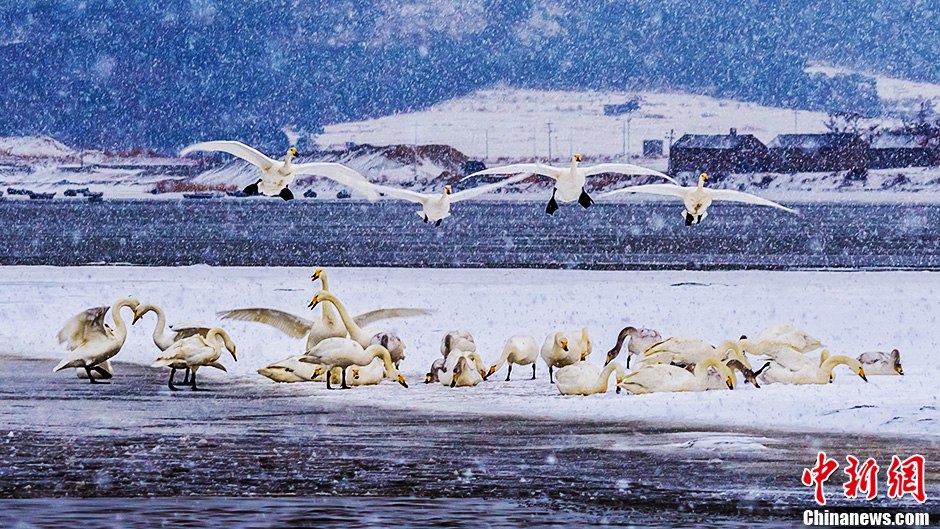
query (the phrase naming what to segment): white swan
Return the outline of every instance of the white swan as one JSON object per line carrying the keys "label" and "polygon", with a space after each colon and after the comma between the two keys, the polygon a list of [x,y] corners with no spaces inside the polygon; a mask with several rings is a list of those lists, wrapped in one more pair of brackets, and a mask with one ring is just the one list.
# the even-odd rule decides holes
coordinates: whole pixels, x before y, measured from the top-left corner
{"label": "white swan", "polygon": [[[755,372],[736,359],[731,359],[723,362],[731,371],[733,375],[735,371],[740,372],[746,383],[749,383],[756,388],[761,388],[757,377],[770,366],[770,362],[766,362],[760,369]],[[727,386],[726,382],[718,371],[713,368],[708,368],[708,389],[723,389]],[[679,365],[694,375],[695,364]],[[734,388],[737,388],[737,378],[732,378]]]}
{"label": "white swan", "polygon": [[828,356],[828,351],[823,350],[825,359],[819,366],[807,365],[794,369],[790,366],[786,366],[773,359],[769,368],[761,374],[761,378],[770,383],[797,384],[825,384],[831,382],[833,369],[838,365],[846,365],[865,381],[868,382],[865,371],[861,363],[856,359],[841,355]]}
{"label": "white swan", "polygon": [[91,383],[97,383],[98,377],[92,374],[92,369],[102,378],[110,378],[111,374],[100,366],[118,353],[123,346],[127,336],[127,329],[120,312],[125,306],[135,310],[141,303],[133,298],[126,298],[118,301],[110,308],[115,326],[113,330],[105,324],[104,319],[110,307],[100,307],[88,309],[78,314],[68,321],[57,335],[59,343],[67,343],[68,355],[53,368],[53,372],[68,368],[82,368]]}
{"label": "white swan", "polygon": [[365,366],[349,366],[348,383],[353,386],[376,385],[386,378],[386,372],[384,362],[376,357],[371,363]]}
{"label": "white swan", "polygon": [[[591,363],[582,361],[559,369],[555,377],[555,384],[562,395],[588,395],[607,392],[610,376],[616,369],[616,383],[620,381],[626,373],[623,367],[616,361],[609,362],[603,369]],[[617,390],[618,394],[620,390],[618,386]]]}
{"label": "white swan", "polygon": [[714,200],[722,200],[774,207],[797,215],[798,212],[775,202],[750,194],[732,190],[707,188],[703,186],[709,175],[705,173],[701,173],[697,187],[686,187],[675,184],[651,184],[627,187],[605,193],[599,196],[602,198],[624,193],[642,193],[678,197],[684,201],[685,208],[683,215],[687,226],[699,223],[707,216],[707,210]]}
{"label": "white swan", "polygon": [[450,216],[451,203],[472,199],[500,188],[526,179],[530,175],[524,174],[494,183],[452,193],[451,185],[445,185],[443,194],[427,194],[404,189],[378,185],[374,185],[375,189],[385,195],[419,204],[423,208],[416,214],[426,222],[432,222],[438,227],[444,219]]}
{"label": "white swan", "polygon": [[607,354],[606,363],[609,363],[618,357],[625,341],[629,340],[627,344],[628,350],[628,354],[625,367],[629,369],[631,356],[641,356],[644,351],[663,340],[661,335],[657,330],[642,328],[638,328],[629,326],[622,329],[618,335],[617,341],[615,345]]}
{"label": "white swan", "polygon": [[177,369],[188,369],[191,373],[190,386],[193,391],[197,390],[197,372],[200,367],[207,366],[226,371],[225,366],[218,362],[221,356],[223,345],[230,353],[233,359],[237,361],[236,347],[228,334],[222,328],[212,328],[207,332],[206,336],[196,335],[185,338],[172,344],[150,367],[165,367],[172,368],[168,386],[172,390],[176,390],[172,377]]}
{"label": "white swan", "polygon": [[292,183],[297,175],[316,175],[323,176],[365,194],[372,201],[378,197],[366,178],[355,170],[338,163],[317,163],[293,164],[293,160],[299,153],[292,146],[285,155],[283,161],[272,159],[253,148],[237,141],[210,141],[195,144],[182,149],[179,154],[183,156],[196,151],[214,151],[228,153],[244,160],[261,169],[263,175],[257,182],[245,187],[244,192],[249,195],[263,194],[269,196],[279,196],[286,201],[295,198],[288,186]]}
{"label": "white swan", "polygon": [[[301,361],[321,365],[318,369],[324,372],[331,372],[336,367],[343,368],[341,386],[344,390],[348,388],[346,368],[350,366],[367,366],[376,358],[380,358],[384,362],[387,378],[396,379],[402,386],[407,387],[405,380],[393,363],[387,349],[376,344],[365,347],[355,340],[344,338],[329,338],[319,343],[302,357]],[[327,388],[332,389],[331,381],[327,378]],[[319,372],[315,371],[315,376],[319,376]]]}
{"label": "white swan", "polygon": [[758,337],[758,341],[783,343],[803,353],[814,351],[825,346],[817,339],[801,329],[789,324],[771,326],[763,330]]}
{"label": "white swan", "polygon": [[661,392],[706,391],[709,387],[709,367],[715,368],[720,374],[727,389],[734,389],[734,375],[725,364],[714,358],[706,358],[695,366],[693,374],[681,367],[664,364],[645,365],[636,371],[626,374],[618,384],[623,389],[634,394],[641,394]]}
{"label": "white swan", "polygon": [[549,334],[544,341],[540,351],[540,356],[549,368],[550,379],[550,383],[554,383],[553,371],[555,367],[562,367],[573,364],[577,362],[585,360],[590,353],[590,340],[587,334],[587,330],[585,327],[581,332],[582,336],[580,342],[575,342],[569,339],[569,335],[564,332],[554,332]]}
{"label": "white swan", "polygon": [[579,154],[574,154],[569,167],[556,167],[539,164],[513,164],[479,171],[465,177],[462,181],[476,176],[485,175],[524,173],[546,176],[555,180],[552,197],[547,205],[546,212],[553,215],[558,208],[557,200],[564,202],[572,202],[576,201],[584,208],[590,207],[594,202],[584,189],[586,177],[606,173],[617,173],[631,175],[655,175],[675,183],[675,180],[663,173],[650,169],[630,164],[619,164],[615,163],[601,164],[590,167],[579,167],[583,157]]}
{"label": "white swan", "polygon": [[441,345],[441,354],[445,359],[452,350],[459,350],[471,352],[477,351],[475,341],[471,333],[465,330],[456,330],[448,332],[443,338]]}
{"label": "white swan", "polygon": [[[476,352],[471,352],[458,350],[454,350],[448,356],[444,363],[444,367],[439,377],[439,381],[446,386],[454,387],[455,380],[459,378],[456,385],[474,385],[487,378],[487,374],[486,367],[482,360]],[[459,373],[455,370],[457,365],[464,358],[466,362],[466,368]],[[475,374],[470,372],[475,370]]]}
{"label": "white swan", "polygon": [[513,365],[532,365],[532,380],[536,379],[536,367],[540,352],[538,345],[535,338],[527,335],[516,335],[509,338],[504,346],[502,353],[495,363],[491,365],[487,373],[487,377],[491,376],[502,367],[503,364],[508,363],[508,369],[505,381],[508,382],[511,376],[511,370]]}
{"label": "white swan", "polygon": [[[337,312],[334,303],[322,305],[320,318],[311,320],[280,310],[268,308],[248,308],[227,310],[218,313],[219,318],[260,323],[271,326],[292,337],[299,338],[307,337],[305,350],[309,351],[322,340],[333,337],[344,338],[348,334],[347,325]],[[357,326],[366,326],[385,319],[408,317],[428,314],[428,311],[404,308],[391,308],[370,311],[348,318]],[[311,279],[321,281],[321,290],[329,292],[329,281],[325,270],[317,268]]]}
{"label": "white swan", "polygon": [[89,375],[97,380],[109,379],[113,377],[114,373],[113,366],[107,360],[96,366],[97,369],[93,369],[90,373],[85,371],[84,368],[75,368],[76,374],[78,378],[84,380],[89,379]]}
{"label": "white swan", "polygon": [[[142,304],[134,312],[134,317],[132,323],[134,326],[145,315],[150,312],[157,313],[157,321],[153,333],[152,338],[157,348],[164,352],[167,349],[174,343],[185,338],[196,335],[206,336],[209,329],[208,327],[189,326],[169,326],[173,333],[173,335],[166,335],[166,317],[164,312],[159,306],[152,304]],[[188,368],[185,373],[184,384],[188,384],[190,373]],[[172,369],[170,380],[172,380],[176,370]]]}
{"label": "white swan", "polygon": [[450,377],[449,387],[472,387],[477,385],[486,379],[486,373],[483,368],[482,362],[476,353],[458,353],[450,356],[457,359],[451,370],[452,376]]}
{"label": "white swan", "polygon": [[389,352],[396,366],[399,367],[401,360],[405,358],[405,354],[406,346],[403,340],[396,334],[384,331],[375,334],[370,340],[369,345],[377,344],[386,348]]}
{"label": "white swan", "polygon": [[[343,303],[329,291],[321,290],[314,294],[308,306],[311,310],[323,302],[332,304],[339,312],[350,338],[364,347],[369,346],[373,337],[377,333],[364,330],[357,321],[363,321],[362,325],[366,325],[380,319],[386,319],[396,317],[406,317],[419,316],[431,314],[430,310],[407,308],[381,309],[367,313],[356,318],[350,316]],[[391,357],[394,363],[400,363],[404,358],[404,347],[398,351],[399,355]]]}
{"label": "white swan", "polygon": [[904,375],[900,359],[900,354],[898,349],[893,349],[890,353],[880,352],[869,352],[863,353],[857,357],[858,361],[866,368],[866,373],[870,375]]}
{"label": "white swan", "polygon": [[445,362],[446,364],[446,357],[440,357],[433,361],[429,371],[426,375],[425,380],[425,384],[440,382],[440,374],[446,371]]}
{"label": "white swan", "polygon": [[[258,369],[257,373],[279,383],[314,382],[323,382],[327,379],[325,369],[317,364],[313,364],[301,361],[302,356],[292,356],[269,365],[263,368]],[[339,367],[330,372],[330,379],[333,384],[339,384],[341,380],[341,373]],[[321,368],[318,373],[317,368]],[[347,368],[348,371],[353,368]]]}
{"label": "white swan", "polygon": [[644,351],[641,358],[644,365],[661,364],[679,364],[684,365],[697,364],[708,358],[723,361],[734,357],[751,370],[751,364],[736,341],[724,341],[716,347],[701,339],[692,337],[672,337],[651,346]]}

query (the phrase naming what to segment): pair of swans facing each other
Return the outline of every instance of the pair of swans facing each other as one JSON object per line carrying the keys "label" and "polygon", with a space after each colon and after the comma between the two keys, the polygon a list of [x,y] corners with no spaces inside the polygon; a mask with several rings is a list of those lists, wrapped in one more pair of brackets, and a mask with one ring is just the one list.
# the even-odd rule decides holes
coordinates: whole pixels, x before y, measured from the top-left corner
{"label": "pair of swans facing each other", "polygon": [[587,328],[582,328],[579,335],[575,332],[553,332],[546,337],[540,351],[541,357],[549,369],[550,383],[554,383],[554,369],[564,367],[585,360],[592,353],[592,343]]}

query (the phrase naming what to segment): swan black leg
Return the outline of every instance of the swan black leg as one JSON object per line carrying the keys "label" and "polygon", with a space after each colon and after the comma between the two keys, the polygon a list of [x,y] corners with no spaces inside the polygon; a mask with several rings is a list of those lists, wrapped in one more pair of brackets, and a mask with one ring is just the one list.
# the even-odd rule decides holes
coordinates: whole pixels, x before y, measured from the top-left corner
{"label": "swan black leg", "polygon": [[434,225],[436,226],[434,227],[439,227],[441,224],[443,219],[440,219],[436,221]]}
{"label": "swan black leg", "polygon": [[190,382],[190,370],[187,366],[184,371],[184,377],[183,384],[187,386]]}
{"label": "swan black leg", "polygon": [[512,365],[511,363],[508,363],[508,369],[507,376],[505,380],[506,382],[510,381],[510,380]]}
{"label": "swan black leg", "polygon": [[279,195],[283,200],[288,201],[293,200],[294,196],[292,192],[289,188],[285,187],[280,191]]}
{"label": "swan black leg", "polygon": [[341,385],[341,389],[349,389],[351,388],[347,385],[346,378],[346,369],[342,367]]}
{"label": "swan black leg", "polygon": [[553,215],[559,208],[558,204],[555,198],[555,194],[557,190],[553,188],[553,193],[551,198],[546,208],[546,213]]}
{"label": "swan black leg", "polygon": [[196,374],[195,370],[194,372],[193,370],[191,378],[190,385],[192,391],[200,391],[200,388],[197,387]]}
{"label": "swan black leg", "polygon": [[326,375],[326,388],[329,390],[333,389],[331,385],[331,376],[332,370],[327,370]]}
{"label": "swan black leg", "polygon": [[531,380],[535,380],[536,378],[536,364],[537,363],[533,362],[532,371],[532,376]]}
{"label": "swan black leg", "polygon": [[248,196],[253,196],[259,194],[259,189],[257,184],[261,182],[260,178],[256,183],[250,185],[244,188],[243,192]]}
{"label": "swan black leg", "polygon": [[554,383],[553,378],[553,366],[549,366],[550,382],[551,383],[553,384]]}
{"label": "swan black leg", "polygon": [[589,196],[582,187],[582,192],[579,197],[578,203],[585,209],[589,207],[594,204],[594,200]]}
{"label": "swan black leg", "polygon": [[85,371],[88,378],[91,384],[96,384],[103,383],[98,381],[92,376],[91,368],[88,366],[84,366]]}
{"label": "swan black leg", "polygon": [[686,213],[685,218],[685,225],[687,226],[691,226],[693,222],[694,218],[690,213]]}
{"label": "swan black leg", "polygon": [[428,223],[429,221],[429,217],[428,219],[427,215],[423,215],[424,223]]}
{"label": "swan black leg", "polygon": [[91,368],[100,374],[100,378],[105,380],[113,378],[113,375],[103,368],[104,367],[99,366],[95,366]]}
{"label": "swan black leg", "polygon": [[[173,382],[175,374],[177,369],[175,368],[171,368],[171,370],[168,382],[168,388],[173,391],[175,391],[178,389],[174,384]],[[188,374],[188,369],[187,372]]]}

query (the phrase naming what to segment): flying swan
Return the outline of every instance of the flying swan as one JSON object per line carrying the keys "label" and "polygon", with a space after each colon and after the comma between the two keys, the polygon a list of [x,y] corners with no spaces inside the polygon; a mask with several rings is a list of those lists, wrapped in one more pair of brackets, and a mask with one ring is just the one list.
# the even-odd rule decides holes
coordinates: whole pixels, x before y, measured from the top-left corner
{"label": "flying swan", "polygon": [[750,194],[732,190],[704,188],[704,184],[708,177],[707,173],[701,173],[697,187],[688,187],[675,184],[653,184],[633,186],[611,191],[600,195],[601,198],[626,193],[644,193],[677,197],[683,199],[685,207],[683,214],[686,226],[700,223],[707,215],[707,210],[714,200],[721,200],[746,203],[774,207],[797,215],[798,212],[775,202]]}
{"label": "flying swan", "polygon": [[568,203],[577,201],[584,209],[590,207],[594,202],[584,189],[586,177],[606,173],[617,173],[631,175],[655,175],[674,183],[678,184],[674,179],[663,173],[650,169],[630,164],[613,163],[601,164],[589,167],[579,167],[583,157],[579,154],[574,154],[569,167],[556,167],[534,163],[512,164],[479,171],[465,177],[461,181],[481,175],[512,174],[516,173],[537,174],[551,178],[555,180],[552,197],[547,205],[546,212],[552,214],[559,209],[558,200]]}
{"label": "flying swan", "polygon": [[292,200],[294,196],[288,186],[292,183],[297,175],[314,175],[323,176],[365,194],[369,200],[374,200],[378,197],[365,177],[356,171],[342,164],[325,162],[297,164],[291,162],[298,154],[297,148],[290,147],[282,161],[270,158],[253,148],[238,141],[210,141],[195,144],[182,149],[179,154],[183,156],[196,151],[205,151],[224,152],[242,159],[261,169],[262,177],[256,182],[246,187],[244,193],[250,195],[263,194],[267,196],[278,196],[285,200]]}

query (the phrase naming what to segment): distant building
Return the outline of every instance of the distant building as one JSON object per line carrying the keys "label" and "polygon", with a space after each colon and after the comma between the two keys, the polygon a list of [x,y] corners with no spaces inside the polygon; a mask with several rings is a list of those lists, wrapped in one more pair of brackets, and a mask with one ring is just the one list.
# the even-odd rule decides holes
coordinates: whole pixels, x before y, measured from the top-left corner
{"label": "distant building", "polygon": [[643,140],[643,157],[662,157],[664,152],[663,148],[664,144],[663,140]]}
{"label": "distant building", "polygon": [[883,134],[873,139],[869,151],[871,168],[896,168],[929,166],[934,164],[936,160],[934,151],[928,147],[926,139],[915,135],[895,134]]}
{"label": "distant building", "polygon": [[774,160],[774,168],[779,171],[790,172],[813,172],[836,171],[866,169],[869,164],[868,144],[856,133],[824,133],[822,134],[782,134],[773,139],[768,145]]}
{"label": "distant building", "polygon": [[603,107],[604,115],[610,116],[614,116],[626,114],[639,110],[640,106],[638,99],[634,99],[620,104],[605,104]]}
{"label": "distant building", "polygon": [[713,173],[717,176],[722,174],[755,172],[767,169],[769,160],[769,153],[767,148],[761,141],[751,134],[738,134],[733,127],[727,135],[704,135],[688,134],[684,135],[670,147],[669,162],[669,172],[700,172]]}

